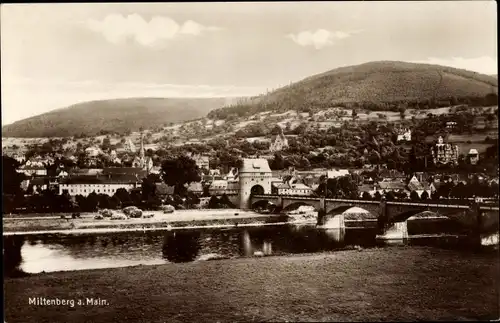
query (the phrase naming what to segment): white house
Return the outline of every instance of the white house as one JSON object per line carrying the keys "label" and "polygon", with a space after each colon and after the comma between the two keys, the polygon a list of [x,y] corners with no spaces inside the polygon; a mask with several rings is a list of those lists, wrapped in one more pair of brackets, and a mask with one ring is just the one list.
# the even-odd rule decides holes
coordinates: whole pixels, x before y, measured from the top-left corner
{"label": "white house", "polygon": [[327,173],[327,178],[335,178],[344,176],[349,175],[349,171],[345,169],[340,169],[342,170],[328,170]]}
{"label": "white house", "polygon": [[309,196],[313,194],[313,189],[310,187],[304,184],[300,183],[282,183],[280,184],[272,184],[274,185],[278,195],[280,195]]}

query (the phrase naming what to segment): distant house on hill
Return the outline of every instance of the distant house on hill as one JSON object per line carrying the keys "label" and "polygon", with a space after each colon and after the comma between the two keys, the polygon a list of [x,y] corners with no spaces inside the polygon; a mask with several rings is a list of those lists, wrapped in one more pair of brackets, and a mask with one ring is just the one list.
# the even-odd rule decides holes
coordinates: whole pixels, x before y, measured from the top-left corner
{"label": "distant house on hill", "polygon": [[397,138],[397,142],[404,141],[410,142],[411,140],[411,135],[412,133],[410,129],[401,129],[398,133]]}

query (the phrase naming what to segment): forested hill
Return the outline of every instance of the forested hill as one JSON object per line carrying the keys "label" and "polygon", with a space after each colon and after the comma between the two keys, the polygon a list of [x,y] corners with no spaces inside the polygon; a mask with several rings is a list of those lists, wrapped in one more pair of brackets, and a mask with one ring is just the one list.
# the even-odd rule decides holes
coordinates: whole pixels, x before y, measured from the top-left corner
{"label": "forested hill", "polygon": [[235,114],[240,116],[265,111],[282,111],[295,110],[306,111],[310,109],[325,109],[335,106],[358,107],[373,110],[397,110],[399,104],[406,104],[410,108],[416,107],[421,109],[460,103],[468,103],[474,105],[482,105],[486,95],[498,92],[498,82],[496,77],[459,69],[444,66],[390,61],[380,61],[339,68],[313,76],[261,96],[248,99],[245,103],[213,111],[208,115],[212,118],[224,118],[228,115]]}
{"label": "forested hill", "polygon": [[179,122],[204,117],[210,110],[222,107],[231,102],[234,98],[129,98],[125,99],[106,100],[86,102],[67,107],[22,120],[2,127],[2,133],[4,137],[56,137],[77,136],[81,135],[90,136],[109,133],[118,133],[123,134],[133,131],[137,131],[142,127],[146,129],[153,129],[174,122]]}

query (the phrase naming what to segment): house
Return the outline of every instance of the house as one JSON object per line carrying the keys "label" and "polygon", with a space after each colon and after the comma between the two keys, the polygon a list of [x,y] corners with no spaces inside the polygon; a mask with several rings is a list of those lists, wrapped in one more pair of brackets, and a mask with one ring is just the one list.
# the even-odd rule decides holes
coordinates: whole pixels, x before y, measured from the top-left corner
{"label": "house", "polygon": [[309,196],[313,194],[313,189],[310,187],[304,184],[300,183],[292,183],[288,182],[288,183],[273,184],[278,195],[283,195],[304,196]]}
{"label": "house", "polygon": [[45,167],[41,166],[30,166],[24,165],[18,168],[17,171],[17,172],[22,173],[28,176],[46,176],[47,174],[47,170]]}
{"label": "house", "polygon": [[442,137],[439,135],[438,141],[431,149],[431,154],[433,158],[434,165],[443,164],[447,164],[458,165],[458,145],[445,144]]}
{"label": "house", "polygon": [[56,176],[59,178],[65,178],[69,176],[68,172],[66,170],[62,169],[61,168],[58,172],[58,174]]}
{"label": "house", "polygon": [[209,157],[207,156],[195,155],[191,155],[193,156],[190,156],[195,162],[199,169],[210,169]]}
{"label": "house", "polygon": [[62,180],[59,186],[59,194],[62,194],[66,192],[73,196],[79,195],[86,196],[94,192],[97,194],[104,194],[111,196],[115,194],[118,189],[123,188],[129,191],[135,188],[139,187],[141,180],[136,176],[129,174],[121,174],[123,175],[105,176],[101,175],[91,176],[75,176]]}
{"label": "house", "polygon": [[369,194],[373,197],[375,194],[377,190],[376,186],[372,184],[373,185],[367,184],[363,184],[358,187],[358,190],[360,194],[360,198],[362,198],[365,192]]}
{"label": "house", "polygon": [[174,186],[170,186],[164,183],[155,183],[156,188],[156,192],[157,196],[163,199],[170,195],[173,195],[174,193]]}
{"label": "house", "polygon": [[344,176],[349,175],[349,171],[345,169],[340,169],[342,170],[328,170],[327,173],[327,178],[330,179],[331,179]]}
{"label": "house", "polygon": [[410,129],[403,129],[401,130],[400,130],[397,136],[397,140],[398,142],[403,141],[411,142],[411,133],[412,133]]}
{"label": "house", "polygon": [[161,172],[161,167],[157,166],[153,166],[150,171],[150,174],[160,174]]}
{"label": "house", "polygon": [[196,194],[202,194],[203,192],[203,186],[201,182],[192,182],[186,186],[188,191],[189,192]]}
{"label": "house", "polygon": [[234,194],[238,194],[239,190],[239,182],[235,181],[219,180],[214,180],[209,187],[209,191],[210,195]]}
{"label": "house", "polygon": [[87,156],[93,157],[97,157],[98,155],[102,154],[102,150],[100,148],[96,147],[89,147],[85,149],[85,154],[86,152]]}
{"label": "house", "polygon": [[37,177],[32,179],[29,185],[32,186],[34,195],[35,194],[37,194],[43,191],[44,190],[48,189],[49,185],[49,183],[47,179],[42,177]]}
{"label": "house", "polygon": [[479,154],[477,150],[473,148],[468,152],[468,157],[467,155],[468,160],[471,165],[476,165],[478,162],[479,158]]}
{"label": "house", "polygon": [[389,192],[400,193],[404,193],[408,195],[410,193],[407,189],[407,187],[404,182],[398,180],[396,181],[393,180],[389,181],[384,181],[384,180],[375,184],[376,192],[379,192],[379,194],[384,195],[384,194]]}
{"label": "house", "polygon": [[429,185],[426,183],[419,181],[415,175],[410,179],[410,180],[407,185],[408,192],[412,192],[414,191],[419,195],[417,196],[421,197],[424,191],[427,192],[428,196],[431,196],[432,191]]}

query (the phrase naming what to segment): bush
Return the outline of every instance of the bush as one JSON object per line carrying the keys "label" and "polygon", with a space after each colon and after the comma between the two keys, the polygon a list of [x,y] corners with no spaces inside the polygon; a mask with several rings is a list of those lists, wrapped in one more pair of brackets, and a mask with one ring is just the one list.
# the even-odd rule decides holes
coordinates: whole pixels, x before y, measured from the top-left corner
{"label": "bush", "polygon": [[117,213],[112,215],[111,220],[125,220],[129,218],[124,214]]}
{"label": "bush", "polygon": [[161,208],[163,212],[163,213],[167,214],[168,213],[173,213],[175,211],[175,207],[171,205],[165,205],[161,207]]}
{"label": "bush", "polygon": [[100,210],[99,213],[101,215],[104,217],[111,217],[113,216],[113,212],[112,211],[107,209],[102,209],[104,210]]}

